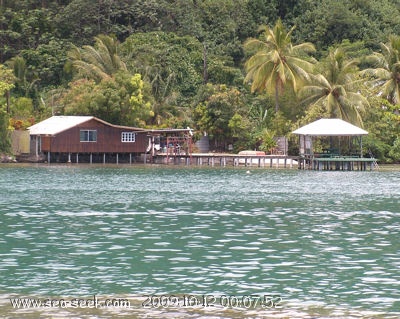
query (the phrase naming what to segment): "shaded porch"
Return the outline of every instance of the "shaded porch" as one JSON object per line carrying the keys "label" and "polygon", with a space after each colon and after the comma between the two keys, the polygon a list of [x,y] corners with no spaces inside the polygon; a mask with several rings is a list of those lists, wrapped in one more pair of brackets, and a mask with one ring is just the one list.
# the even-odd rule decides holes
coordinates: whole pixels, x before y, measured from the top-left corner
{"label": "shaded porch", "polygon": [[360,128],[340,119],[320,119],[296,130],[292,133],[299,135],[299,169],[330,170],[366,170],[368,166],[371,170],[377,167],[376,159],[372,157],[364,157],[364,153],[362,141],[362,137],[368,134],[368,132]]}

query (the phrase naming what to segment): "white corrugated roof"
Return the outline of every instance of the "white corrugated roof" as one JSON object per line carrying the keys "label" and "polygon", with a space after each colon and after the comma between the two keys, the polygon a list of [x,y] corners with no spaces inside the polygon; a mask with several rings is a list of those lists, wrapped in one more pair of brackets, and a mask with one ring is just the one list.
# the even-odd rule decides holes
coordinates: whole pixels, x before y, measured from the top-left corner
{"label": "white corrugated roof", "polygon": [[75,126],[88,121],[94,118],[93,116],[53,116],[32,126],[28,127],[29,132],[30,130],[30,135],[54,135],[64,131]]}
{"label": "white corrugated roof", "polygon": [[364,135],[368,134],[368,132],[358,127],[340,119],[321,119],[316,121],[302,127],[292,132],[292,133],[300,135],[319,136],[355,136]]}

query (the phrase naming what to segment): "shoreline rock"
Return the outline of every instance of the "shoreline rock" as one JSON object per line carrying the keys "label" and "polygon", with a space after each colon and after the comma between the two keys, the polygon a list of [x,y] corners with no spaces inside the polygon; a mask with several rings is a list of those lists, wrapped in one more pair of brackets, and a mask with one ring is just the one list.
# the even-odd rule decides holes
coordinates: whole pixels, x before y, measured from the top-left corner
{"label": "shoreline rock", "polygon": [[15,163],[17,162],[14,156],[6,154],[0,154],[0,163]]}

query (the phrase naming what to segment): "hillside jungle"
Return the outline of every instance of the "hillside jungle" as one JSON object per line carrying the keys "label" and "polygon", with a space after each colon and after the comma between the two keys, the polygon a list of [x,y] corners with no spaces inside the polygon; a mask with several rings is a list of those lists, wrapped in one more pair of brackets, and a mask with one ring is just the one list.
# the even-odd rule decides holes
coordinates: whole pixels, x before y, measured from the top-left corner
{"label": "hillside jungle", "polygon": [[364,147],[383,162],[391,163],[400,162],[400,4],[398,0],[161,0],[0,0],[0,152],[10,151],[9,130],[22,129],[52,115],[92,115],[114,124],[144,127],[192,127],[198,139],[204,132],[210,137],[212,150],[226,151],[230,144],[235,152],[246,149],[270,150],[274,145],[276,136],[289,136],[291,154],[296,154],[297,140],[290,133],[293,129],[322,117],[338,117],[364,128],[370,133],[364,140]]}

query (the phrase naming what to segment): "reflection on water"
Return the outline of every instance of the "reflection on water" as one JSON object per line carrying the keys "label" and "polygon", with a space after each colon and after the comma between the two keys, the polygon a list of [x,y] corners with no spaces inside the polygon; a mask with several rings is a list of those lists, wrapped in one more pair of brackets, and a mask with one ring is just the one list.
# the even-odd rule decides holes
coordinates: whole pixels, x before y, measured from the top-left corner
{"label": "reflection on water", "polygon": [[[50,318],[56,313],[61,317],[76,318],[110,317],[130,313],[131,318],[280,318],[394,318],[399,316],[400,258],[399,232],[400,228],[399,184],[400,172],[306,172],[295,170],[253,170],[250,175],[241,169],[180,169],[161,167],[39,166],[16,167],[0,166],[0,292],[4,298],[0,304],[0,314],[11,310],[9,296],[26,296],[36,298],[55,296],[141,296],[148,294],[233,295],[280,295],[283,300],[283,309],[192,309],[186,308],[150,309],[42,309],[41,317]],[[28,317],[38,315],[38,310],[17,310]]]}

